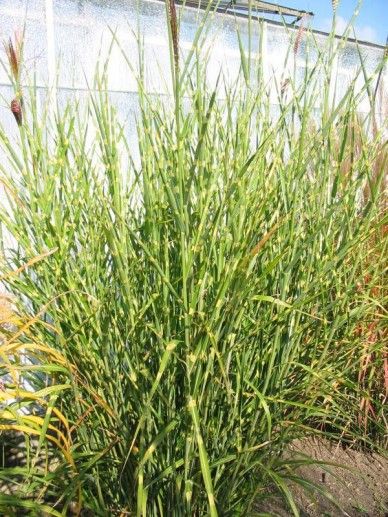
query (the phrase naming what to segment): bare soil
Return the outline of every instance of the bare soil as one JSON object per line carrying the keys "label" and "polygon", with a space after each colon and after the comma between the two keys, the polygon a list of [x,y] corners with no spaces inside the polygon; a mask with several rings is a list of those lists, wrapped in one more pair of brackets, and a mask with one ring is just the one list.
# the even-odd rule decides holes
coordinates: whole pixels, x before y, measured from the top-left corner
{"label": "bare soil", "polygon": [[[314,483],[321,491],[328,493],[324,495],[315,489],[312,494],[295,484],[290,486],[298,508],[302,517],[335,517],[340,516],[361,517],[388,517],[388,457],[359,451],[333,444],[325,440],[305,439],[293,443],[288,454],[298,457],[307,456],[315,460],[337,464],[335,465],[305,465],[298,468],[297,472],[299,476]],[[268,514],[283,517],[292,515],[291,511],[285,508],[285,503],[281,500],[275,498],[258,510]]]}

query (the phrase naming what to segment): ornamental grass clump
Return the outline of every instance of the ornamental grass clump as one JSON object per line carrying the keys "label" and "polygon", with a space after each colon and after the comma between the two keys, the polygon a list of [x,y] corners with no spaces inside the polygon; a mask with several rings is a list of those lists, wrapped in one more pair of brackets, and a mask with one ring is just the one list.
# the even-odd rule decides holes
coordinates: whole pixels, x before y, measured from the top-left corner
{"label": "ornamental grass clump", "polygon": [[[142,74],[138,79],[137,149],[129,146],[126,127],[106,92],[106,77],[97,71],[94,89],[89,92],[86,109],[71,99],[48,117],[49,103],[39,112],[34,88],[25,99],[25,116],[16,141],[11,141],[5,128],[0,126],[1,172],[10,207],[0,215],[10,243],[5,251],[9,267],[18,267],[32,257],[54,250],[45,260],[6,279],[7,288],[20,296],[31,315],[43,311],[48,325],[40,327],[42,341],[65,357],[69,371],[60,370],[54,381],[73,386],[59,393],[57,401],[70,426],[72,469],[63,455],[63,484],[49,477],[51,506],[65,513],[71,508],[90,510],[95,515],[256,515],[270,488],[280,491],[294,515],[299,514],[288,483],[292,480],[313,491],[314,487],[293,473],[299,462],[281,454],[293,439],[312,433],[373,448],[384,442],[384,422],[373,419],[382,409],[378,395],[373,403],[374,414],[360,407],[361,396],[368,397],[366,377],[360,378],[360,365],[365,370],[365,337],[359,323],[373,319],[377,328],[384,324],[384,289],[371,290],[383,280],[386,235],[376,239],[386,221],[381,188],[387,161],[384,127],[370,132],[370,116],[364,117],[361,147],[355,152],[359,102],[369,89],[356,90],[356,77],[342,98],[333,99],[333,36],[299,86],[293,76],[287,79],[288,96],[279,93],[277,111],[272,107],[260,57],[242,54],[239,79],[228,87],[221,76],[212,89],[206,81],[206,61],[201,57],[202,33],[200,28],[192,51],[178,61],[175,45],[171,45],[172,100],[163,102],[148,93]],[[383,340],[373,341],[373,357],[383,357]],[[368,289],[358,287],[368,273]],[[126,52],[113,34],[114,45]],[[367,81],[375,80],[379,69]]]}

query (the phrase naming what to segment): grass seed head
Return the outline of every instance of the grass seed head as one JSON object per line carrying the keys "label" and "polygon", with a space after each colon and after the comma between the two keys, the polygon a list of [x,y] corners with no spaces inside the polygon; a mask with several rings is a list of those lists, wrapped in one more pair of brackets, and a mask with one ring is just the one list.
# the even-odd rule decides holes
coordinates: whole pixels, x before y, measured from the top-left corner
{"label": "grass seed head", "polygon": [[293,49],[295,55],[298,53],[302,40],[304,34],[306,30],[306,28],[305,23],[309,20],[309,16],[306,12],[302,17],[300,25],[295,41]]}
{"label": "grass seed head", "polygon": [[175,69],[177,70],[179,66],[179,40],[178,29],[177,14],[176,9],[175,0],[168,0],[168,7],[169,19],[173,49],[173,53]]}
{"label": "grass seed head", "polygon": [[19,126],[21,126],[23,121],[22,106],[21,101],[20,101],[16,98],[12,100],[10,107],[13,114],[18,125]]}
{"label": "grass seed head", "polygon": [[332,0],[332,6],[334,13],[337,9],[339,4],[339,0]]}
{"label": "grass seed head", "polygon": [[16,83],[20,78],[22,58],[23,40],[21,35],[18,31],[14,33],[14,42],[10,36],[8,42],[4,42],[4,47],[5,51],[9,64],[12,76]]}

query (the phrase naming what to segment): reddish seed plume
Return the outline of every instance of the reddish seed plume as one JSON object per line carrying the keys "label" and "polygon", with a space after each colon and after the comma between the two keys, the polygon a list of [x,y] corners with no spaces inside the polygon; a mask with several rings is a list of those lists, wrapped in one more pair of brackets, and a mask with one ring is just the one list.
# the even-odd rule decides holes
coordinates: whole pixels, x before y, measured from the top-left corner
{"label": "reddish seed plume", "polygon": [[23,47],[22,37],[19,32],[15,32],[14,39],[14,43],[10,37],[8,42],[4,42],[4,47],[7,57],[12,75],[15,81],[18,81],[20,77],[21,65],[22,45]]}
{"label": "reddish seed plume", "polygon": [[308,20],[309,16],[308,14],[304,14],[302,17],[300,25],[295,41],[293,50],[295,55],[297,54],[304,34],[306,30],[305,23]]}
{"label": "reddish seed plume", "polygon": [[11,103],[10,107],[13,114],[18,125],[19,127],[22,123],[23,118],[22,111],[22,106],[20,101],[16,99],[14,99]]}
{"label": "reddish seed plume", "polygon": [[284,80],[281,85],[281,95],[283,96],[285,93],[290,83],[290,79],[288,78]]}
{"label": "reddish seed plume", "polygon": [[19,93],[17,98],[13,99],[10,105],[11,112],[12,112],[18,125],[21,126],[23,119],[23,102],[21,96],[19,81],[20,81],[21,67],[22,58],[23,38],[21,32],[15,32],[13,40],[10,36],[9,41],[3,43],[10,69],[10,73],[19,89]]}
{"label": "reddish seed plume", "polygon": [[9,38],[7,55],[8,55],[9,62],[12,73],[15,79],[18,77],[19,73],[19,64],[17,54],[12,42],[11,38]]}
{"label": "reddish seed plume", "polygon": [[174,58],[175,69],[178,70],[179,64],[179,45],[178,47],[179,41],[177,15],[175,3],[175,0],[168,0],[169,23],[170,23],[172,41]]}

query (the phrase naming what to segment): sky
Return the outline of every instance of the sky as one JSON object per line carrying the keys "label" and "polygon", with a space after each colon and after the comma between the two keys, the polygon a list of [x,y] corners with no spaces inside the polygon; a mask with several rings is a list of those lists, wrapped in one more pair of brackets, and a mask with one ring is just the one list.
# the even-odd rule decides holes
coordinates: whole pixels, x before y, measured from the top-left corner
{"label": "sky", "polygon": [[[388,0],[363,0],[356,22],[356,32],[358,39],[381,44],[385,44],[388,33]],[[281,5],[314,12],[315,15],[312,24],[314,28],[326,31],[330,30],[332,22],[332,0],[269,0],[280,5]],[[337,10],[337,32],[342,32],[345,28],[349,19],[351,18],[359,2],[356,0],[340,0]]]}

